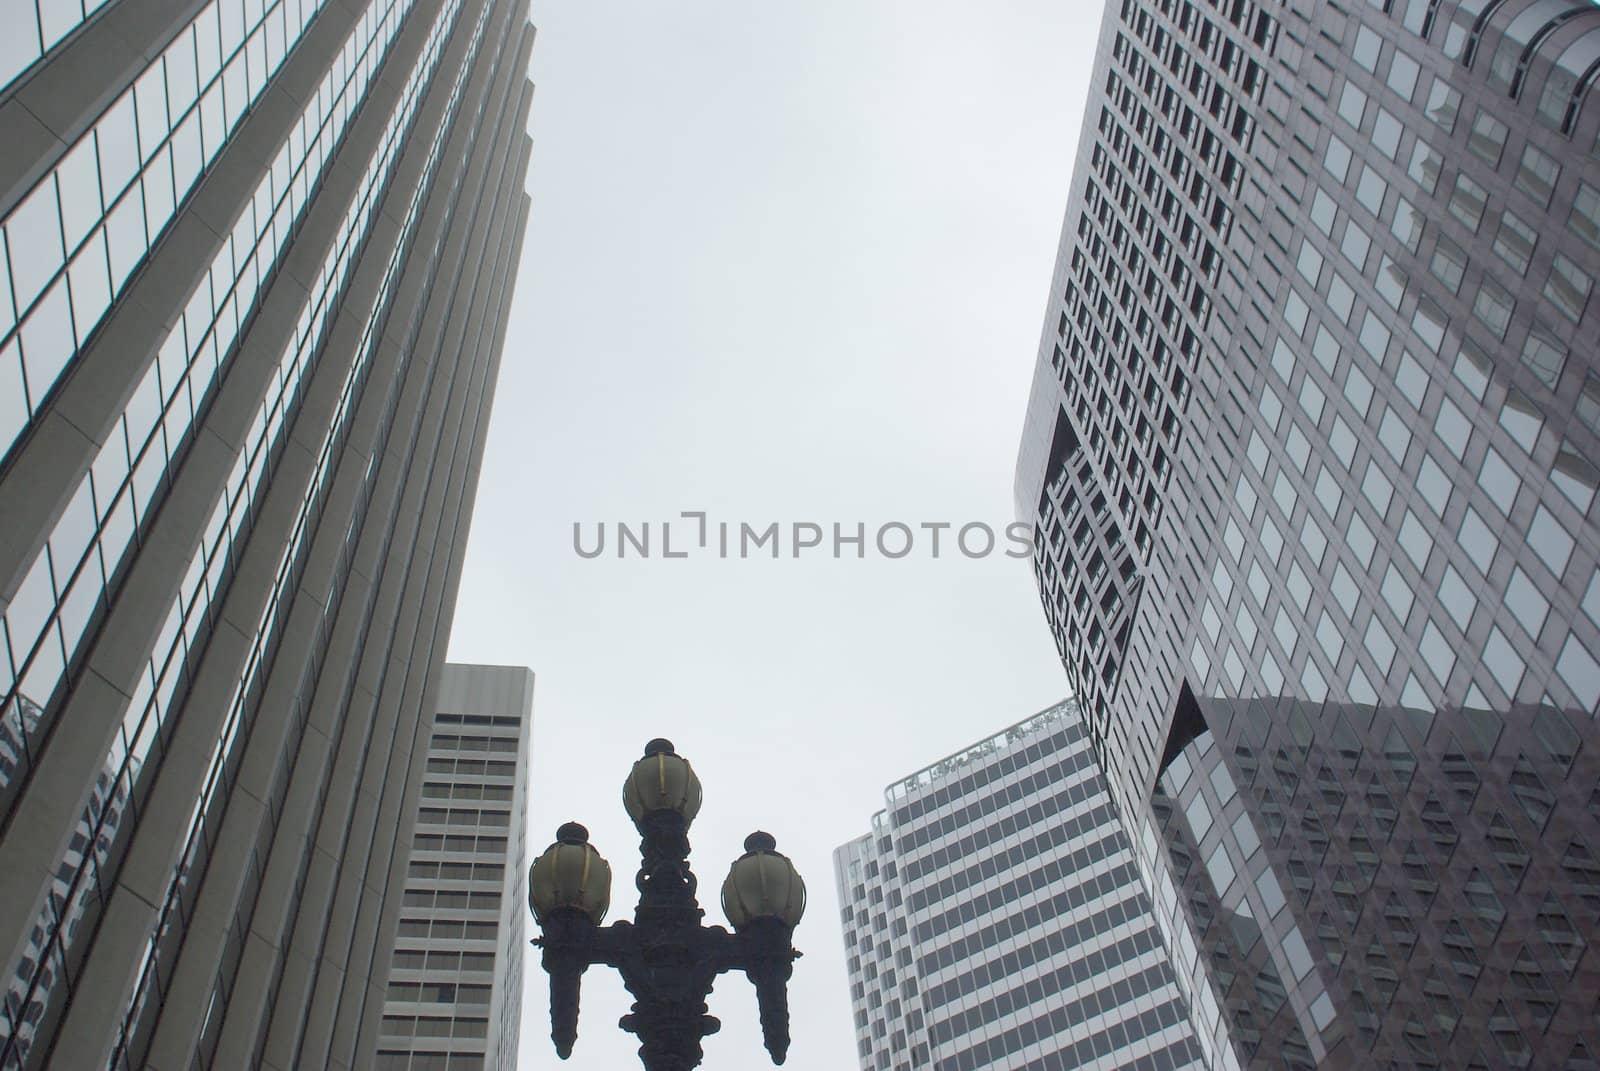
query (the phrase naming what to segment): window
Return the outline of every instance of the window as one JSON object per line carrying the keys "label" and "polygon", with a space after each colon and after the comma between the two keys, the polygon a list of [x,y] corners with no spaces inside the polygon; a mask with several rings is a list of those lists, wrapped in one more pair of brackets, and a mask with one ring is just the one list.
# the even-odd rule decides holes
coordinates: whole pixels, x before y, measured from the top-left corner
{"label": "window", "polygon": [[1469,506],[1465,511],[1458,533],[1459,543],[1482,575],[1486,576],[1490,573],[1494,557],[1498,547],[1498,541],[1488,526],[1474,509]]}
{"label": "window", "polygon": [[1497,119],[1487,110],[1481,110],[1474,120],[1468,139],[1468,150],[1493,166],[1498,166],[1509,132],[1508,127]]}
{"label": "window", "polygon": [[1308,238],[1302,241],[1301,251],[1297,261],[1297,269],[1303,278],[1315,289],[1319,286],[1321,269],[1323,265],[1323,258]]}
{"label": "window", "polygon": [[1372,144],[1389,159],[1397,160],[1402,129],[1400,121],[1386,109],[1379,107],[1372,135]]}
{"label": "window", "polygon": [[1440,601],[1451,618],[1464,633],[1468,630],[1473,613],[1476,607],[1476,598],[1465,581],[1453,566],[1447,565],[1441,580],[1439,590]]}
{"label": "window", "polygon": [[1482,282],[1475,298],[1473,308],[1474,314],[1490,331],[1496,338],[1504,339],[1514,308],[1514,300],[1508,292],[1486,277]]}
{"label": "window", "polygon": [[1351,511],[1346,531],[1347,544],[1357,560],[1361,562],[1363,569],[1370,569],[1376,547],[1376,539],[1370,530],[1355,511]]}
{"label": "window", "polygon": [[1458,459],[1464,458],[1470,439],[1470,422],[1447,396],[1441,400],[1440,409],[1434,424],[1436,434]]}
{"label": "window", "polygon": [[1474,231],[1480,226],[1487,201],[1487,190],[1464,173],[1458,174],[1449,204],[1449,210],[1454,217]]}
{"label": "window", "polygon": [[1313,223],[1326,235],[1331,236],[1336,216],[1336,208],[1333,198],[1324,190],[1317,188],[1313,195],[1310,217]]}
{"label": "window", "polygon": [[1398,197],[1396,203],[1395,211],[1391,226],[1391,233],[1409,250],[1415,254],[1419,245],[1423,227],[1421,218],[1410,201],[1403,197]]}
{"label": "window", "polygon": [[1376,72],[1376,67],[1381,49],[1381,40],[1377,34],[1364,24],[1358,28],[1353,50],[1353,55],[1357,63],[1370,72]]}
{"label": "window", "polygon": [[1402,51],[1396,51],[1393,56],[1387,82],[1390,89],[1405,101],[1410,102],[1414,93],[1420,72],[1420,66],[1408,55]]}
{"label": "window", "polygon": [[1323,161],[1324,167],[1341,185],[1345,182],[1352,158],[1352,153],[1348,146],[1337,136],[1330,135],[1330,139]]}
{"label": "window", "polygon": [[1448,133],[1453,131],[1461,104],[1461,95],[1452,88],[1441,78],[1436,77],[1430,91],[1425,111],[1429,118]]}
{"label": "window", "polygon": [[1394,659],[1396,648],[1389,634],[1375,615],[1370,620],[1363,638],[1363,643],[1382,676],[1387,676]]}
{"label": "window", "polygon": [[1527,195],[1542,208],[1547,206],[1560,174],[1560,168],[1555,160],[1530,143],[1525,147],[1514,183],[1516,187]]}
{"label": "window", "polygon": [[1433,541],[1426,527],[1412,510],[1406,509],[1398,534],[1400,545],[1420,573],[1425,571],[1433,546]]}
{"label": "window", "polygon": [[1552,332],[1541,324],[1535,323],[1522,349],[1521,358],[1548,387],[1556,388],[1566,360],[1566,350]]}
{"label": "window", "polygon": [[1491,628],[1489,637],[1484,647],[1484,660],[1494,678],[1508,697],[1515,699],[1518,687],[1525,670],[1525,664],[1497,626]]}
{"label": "window", "polygon": [[1502,214],[1501,224],[1493,245],[1494,250],[1519,275],[1526,274],[1537,239],[1536,233],[1530,225],[1508,210]]}
{"label": "window", "polygon": [[1554,256],[1551,274],[1543,292],[1557,309],[1574,322],[1580,321],[1592,288],[1592,279],[1572,261],[1561,253]]}
{"label": "window", "polygon": [[[1352,220],[1347,225],[1344,238],[1341,244],[1341,249],[1345,256],[1355,267],[1358,273],[1364,273],[1367,257],[1371,243],[1364,231]],[[1347,319],[1347,311],[1340,319]]]}
{"label": "window", "polygon": [[1600,190],[1586,182],[1581,182],[1574,199],[1574,204],[1568,219],[1569,227],[1576,233],[1596,248],[1600,248]]}
{"label": "window", "polygon": [[1453,293],[1458,293],[1463,279],[1468,260],[1466,253],[1448,239],[1441,235],[1438,239],[1430,264],[1430,272]]}
{"label": "window", "polygon": [[1385,516],[1393,495],[1393,485],[1375,461],[1369,461],[1366,473],[1363,479],[1362,486],[1363,493],[1373,507],[1380,520]]}
{"label": "window", "polygon": [[1387,183],[1369,166],[1363,165],[1361,176],[1357,188],[1357,201],[1376,217],[1381,215],[1383,201],[1387,188]]}
{"label": "window", "polygon": [[1531,638],[1537,641],[1549,610],[1549,604],[1528,576],[1520,567],[1515,567],[1506,590],[1506,604]]}
{"label": "window", "polygon": [[1451,493],[1451,484],[1444,472],[1430,456],[1424,454],[1417,475],[1417,488],[1434,513],[1442,518],[1446,511]]}
{"label": "window", "polygon": [[1558,580],[1563,576],[1574,546],[1573,539],[1543,504],[1536,508],[1533,521],[1528,530],[1528,542],[1551,572]]}
{"label": "window", "polygon": [[1367,95],[1353,82],[1346,81],[1341,94],[1338,106],[1338,114],[1353,127],[1359,130],[1363,121],[1368,101]]}

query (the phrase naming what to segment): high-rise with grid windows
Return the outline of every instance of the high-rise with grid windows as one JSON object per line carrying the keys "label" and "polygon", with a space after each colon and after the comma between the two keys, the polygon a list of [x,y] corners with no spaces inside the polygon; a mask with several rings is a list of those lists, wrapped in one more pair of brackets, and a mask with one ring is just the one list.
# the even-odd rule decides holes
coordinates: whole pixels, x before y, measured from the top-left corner
{"label": "high-rise with grid windows", "polygon": [[0,1068],[359,1067],[375,1051],[409,845],[402,820],[416,805],[524,224],[530,30],[524,3],[481,0],[191,0],[121,0],[65,5],[28,1],[8,9],[0,62],[0,861]]}
{"label": "high-rise with grid windows", "polygon": [[1575,0],[1113,0],[1108,4],[1019,460],[1017,510],[1037,527],[1034,566],[1044,610],[1121,810],[1209,1059],[1215,1066],[1592,1067],[1600,1057],[1600,792],[1600,520],[1600,313],[1592,296],[1600,252],[1600,7]]}
{"label": "high-rise with grid windows", "polygon": [[531,738],[533,675],[526,668],[453,664],[444,667],[429,738],[420,799],[410,824],[411,851],[373,1071],[514,1071],[517,1065],[525,946],[527,757]]}
{"label": "high-rise with grid windows", "polygon": [[1171,1071],[1203,1068],[1200,1050],[1136,871],[1133,854],[1095,761],[1076,705],[1069,699],[892,784],[870,833],[836,849],[835,864],[860,1065],[864,1071]]}

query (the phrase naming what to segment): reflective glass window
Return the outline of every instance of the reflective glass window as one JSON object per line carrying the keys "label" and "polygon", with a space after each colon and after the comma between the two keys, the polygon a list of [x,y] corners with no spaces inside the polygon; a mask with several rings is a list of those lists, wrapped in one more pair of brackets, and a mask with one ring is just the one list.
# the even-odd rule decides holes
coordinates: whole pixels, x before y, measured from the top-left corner
{"label": "reflective glass window", "polygon": [[1341,185],[1346,181],[1352,157],[1352,153],[1348,145],[1338,137],[1331,135],[1327,149],[1324,156],[1323,165],[1329,174]]}
{"label": "reflective glass window", "polygon": [[1482,109],[1474,119],[1468,139],[1468,149],[1493,167],[1498,166],[1510,129],[1486,109]]}
{"label": "reflective glass window", "polygon": [[1572,537],[1549,510],[1541,503],[1536,509],[1533,520],[1528,532],[1528,542],[1551,572],[1558,580],[1563,576],[1575,545]]}
{"label": "reflective glass window", "polygon": [[1465,511],[1458,535],[1460,544],[1483,575],[1489,576],[1494,556],[1498,549],[1499,543],[1492,531],[1479,515],[1474,508],[1469,506]]}
{"label": "reflective glass window", "polygon": [[1488,197],[1487,190],[1463,171],[1457,175],[1449,203],[1449,212],[1471,230],[1476,231],[1481,223]]}
{"label": "reflective glass window", "polygon": [[1567,353],[1566,348],[1552,332],[1541,324],[1535,323],[1523,345],[1520,359],[1548,386],[1554,388],[1558,383],[1566,361]]}
{"label": "reflective glass window", "polygon": [[1434,513],[1441,518],[1445,515],[1451,493],[1451,482],[1439,465],[1429,456],[1424,453],[1419,466],[1417,476],[1417,488]]}
{"label": "reflective glass window", "polygon": [[1381,595],[1403,627],[1408,619],[1415,600],[1412,588],[1392,562],[1387,568],[1381,586]]}
{"label": "reflective glass window", "polygon": [[1313,195],[1311,209],[1309,215],[1314,225],[1326,235],[1331,236],[1337,212],[1334,200],[1322,188],[1317,188]]}
{"label": "reflective glass window", "polygon": [[1429,264],[1430,272],[1453,293],[1458,293],[1467,267],[1467,255],[1457,245],[1441,235],[1438,240]]}
{"label": "reflective glass window", "polygon": [[1399,97],[1409,103],[1414,93],[1420,72],[1420,68],[1416,61],[1404,52],[1398,50],[1394,53],[1386,82],[1390,89]]}
{"label": "reflective glass window", "polygon": [[1569,229],[1600,250],[1600,190],[1587,182],[1580,182],[1574,198],[1573,205],[1568,218]]}
{"label": "reflective glass window", "polygon": [[1394,160],[1398,158],[1400,141],[1403,128],[1399,120],[1385,108],[1379,107],[1371,136],[1373,146],[1389,159]]}
{"label": "reflective glass window", "polygon": [[1356,192],[1357,200],[1375,217],[1381,216],[1384,198],[1387,191],[1387,183],[1371,166],[1363,165]]}
{"label": "reflective glass window", "polygon": [[1376,538],[1356,511],[1351,511],[1346,530],[1347,543],[1356,559],[1361,562],[1363,569],[1370,569],[1376,546]]}
{"label": "reflective glass window", "polygon": [[1549,610],[1549,604],[1525,572],[1519,567],[1514,567],[1511,578],[1506,590],[1506,604],[1531,638],[1537,641]]}
{"label": "reflective glass window", "polygon": [[1530,225],[1508,210],[1502,214],[1500,227],[1496,235],[1493,247],[1495,251],[1519,275],[1526,274],[1537,240],[1537,234]]}
{"label": "reflective glass window", "polygon": [[1425,110],[1430,119],[1447,132],[1453,131],[1459,113],[1462,96],[1446,83],[1443,78],[1436,77],[1431,87]]}
{"label": "reflective glass window", "polygon": [[1476,597],[1469,586],[1453,566],[1447,565],[1441,579],[1439,590],[1439,599],[1451,618],[1463,632],[1467,631],[1477,603]]}
{"label": "reflective glass window", "polygon": [[1464,458],[1471,435],[1471,426],[1465,415],[1446,397],[1441,401],[1440,408],[1435,420],[1434,429],[1439,439],[1459,459]]}
{"label": "reflective glass window", "polygon": [[1473,305],[1474,314],[1496,338],[1504,338],[1514,311],[1514,300],[1508,292],[1489,278],[1485,278],[1481,283]]}
{"label": "reflective glass window", "polygon": [[1367,95],[1353,82],[1347,81],[1342,89],[1337,110],[1340,116],[1353,127],[1359,130],[1363,121],[1368,101]]}
{"label": "reflective glass window", "polygon": [[1557,253],[1553,258],[1551,274],[1544,289],[1544,294],[1561,313],[1576,323],[1580,320],[1592,289],[1592,278],[1574,262],[1563,254]]}
{"label": "reflective glass window", "polygon": [[1424,141],[1419,138],[1416,143],[1408,167],[1408,175],[1427,193],[1434,194],[1443,166],[1443,158]]}
{"label": "reflective glass window", "polygon": [[1369,27],[1362,25],[1358,27],[1352,53],[1353,57],[1358,64],[1370,72],[1375,72],[1381,48],[1381,38]]}
{"label": "reflective glass window", "polygon": [[1507,696],[1514,699],[1526,668],[1525,664],[1514,648],[1497,626],[1490,628],[1489,637],[1484,646],[1484,663]]}
{"label": "reflective glass window", "polygon": [[1397,197],[1391,227],[1391,231],[1404,247],[1414,253],[1418,250],[1423,227],[1422,218],[1410,201],[1404,197]]}
{"label": "reflective glass window", "polygon": [[1547,206],[1560,174],[1560,167],[1555,160],[1530,142],[1524,149],[1514,183],[1517,188],[1528,195],[1541,208]]}

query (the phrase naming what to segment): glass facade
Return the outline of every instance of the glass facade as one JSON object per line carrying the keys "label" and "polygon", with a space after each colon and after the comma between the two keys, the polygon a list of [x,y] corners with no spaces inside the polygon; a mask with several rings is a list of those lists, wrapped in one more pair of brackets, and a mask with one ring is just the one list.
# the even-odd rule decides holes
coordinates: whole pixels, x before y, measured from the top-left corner
{"label": "glass facade", "polygon": [[1275,1066],[1587,1066],[1600,1046],[1580,935],[1599,924],[1588,858],[1600,835],[1600,801],[1587,763],[1600,696],[1600,527],[1594,519],[1600,439],[1592,275],[1600,261],[1600,106],[1592,91],[1600,48],[1600,10],[1588,3],[1415,0],[1329,4],[1165,1],[1109,4],[1019,463],[1018,511],[1039,526],[1034,567],[1047,617],[1135,843],[1142,872],[1213,1060]]}
{"label": "glass facade", "polygon": [[1112,1068],[1151,1071],[1205,1066],[1123,833],[1075,704],[1065,701],[890,787],[871,833],[836,850],[835,861],[859,1053],[864,1071],[1042,1071],[1047,1068]]}
{"label": "glass facade", "polygon": [[[0,394],[8,399],[0,428],[0,456],[7,452],[42,410],[53,385],[72,362],[120,291],[174,218],[175,213],[319,11],[321,3],[280,0],[264,5],[232,0],[207,4],[3,219],[5,272],[0,272],[0,355]],[[404,11],[389,13],[379,6],[369,31],[344,63],[358,72],[378,33],[376,57]],[[280,170],[279,187],[293,186],[293,180]],[[190,326],[196,345],[205,330]],[[298,190],[301,203],[314,174]],[[337,129],[324,140],[324,148],[337,138]],[[238,262],[251,259],[247,246]],[[39,5],[41,12],[63,5]]]}
{"label": "glass facade", "polygon": [[[148,66],[105,88],[110,105],[74,145],[40,163],[41,177],[0,222],[4,230],[0,510],[44,521],[0,552],[0,867],[4,867],[8,992],[0,1023],[0,1067],[246,1066],[292,1037],[288,1066],[376,1036],[378,1011],[331,976],[251,945],[274,925],[283,949],[315,928],[361,927],[370,957],[380,897],[353,901],[348,890],[385,888],[394,820],[356,810],[359,788],[392,812],[420,782],[388,779],[391,756],[408,754],[427,681],[441,670],[446,577],[460,567],[463,527],[524,219],[526,6],[473,0],[378,0],[366,8],[282,3],[204,5]],[[364,637],[405,635],[417,681],[372,679]],[[326,846],[349,872],[319,877],[312,842],[336,835],[372,842],[359,852]],[[401,498],[417,480],[440,489],[401,511]],[[306,1020],[314,990],[326,1020]],[[39,70],[62,59],[46,46]],[[76,427],[71,444],[50,430]]]}

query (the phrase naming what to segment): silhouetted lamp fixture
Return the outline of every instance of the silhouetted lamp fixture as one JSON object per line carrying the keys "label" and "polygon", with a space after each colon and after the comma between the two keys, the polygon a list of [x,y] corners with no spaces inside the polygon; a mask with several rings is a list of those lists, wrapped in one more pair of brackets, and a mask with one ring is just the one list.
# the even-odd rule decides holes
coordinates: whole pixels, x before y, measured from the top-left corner
{"label": "silhouetted lamp fixture", "polygon": [[561,1059],[570,1056],[576,1036],[581,974],[592,964],[616,967],[636,1001],[618,1025],[640,1037],[640,1058],[647,1071],[687,1071],[702,1063],[701,1040],[720,1029],[720,1020],[708,1014],[706,999],[719,973],[742,969],[755,986],[765,1045],[776,1065],[784,1062],[789,1044],[786,984],[799,953],[791,947],[792,932],[805,911],[805,885],[789,859],[776,851],[776,840],[765,832],[751,833],[722,886],[723,909],[735,932],[700,924],[704,914],[696,899],[697,880],[689,867],[687,828],[702,804],[700,779],[668,740],[652,740],[625,780],[622,802],[641,834],[642,864],[635,881],[641,895],[634,919],[601,926],[610,903],[611,868],[590,844],[585,827],[572,821],[559,827],[555,841],[531,866],[529,876],[529,902],[542,931],[543,966],[550,976],[552,1036]]}

